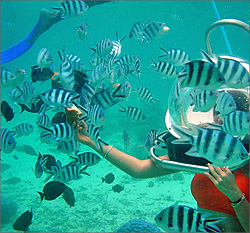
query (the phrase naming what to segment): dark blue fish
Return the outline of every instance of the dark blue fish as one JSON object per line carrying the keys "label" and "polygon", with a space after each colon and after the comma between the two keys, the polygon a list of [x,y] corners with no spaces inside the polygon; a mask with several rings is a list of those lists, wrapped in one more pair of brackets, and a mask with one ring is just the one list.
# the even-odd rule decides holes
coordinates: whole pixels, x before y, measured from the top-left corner
{"label": "dark blue fish", "polygon": [[4,117],[6,121],[6,122],[11,121],[14,117],[14,113],[12,108],[6,101],[2,101],[1,104],[1,112]]}

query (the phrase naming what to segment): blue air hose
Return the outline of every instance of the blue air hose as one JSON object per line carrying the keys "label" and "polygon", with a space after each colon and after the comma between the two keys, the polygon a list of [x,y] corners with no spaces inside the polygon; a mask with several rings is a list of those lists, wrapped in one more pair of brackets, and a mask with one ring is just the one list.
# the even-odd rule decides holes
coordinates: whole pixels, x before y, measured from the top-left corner
{"label": "blue air hose", "polygon": [[[224,27],[221,27],[223,37],[225,41],[227,49],[229,53],[229,54],[233,54],[232,51],[228,38],[225,31]],[[212,6],[218,21],[221,20],[217,7],[215,1],[211,1]]]}

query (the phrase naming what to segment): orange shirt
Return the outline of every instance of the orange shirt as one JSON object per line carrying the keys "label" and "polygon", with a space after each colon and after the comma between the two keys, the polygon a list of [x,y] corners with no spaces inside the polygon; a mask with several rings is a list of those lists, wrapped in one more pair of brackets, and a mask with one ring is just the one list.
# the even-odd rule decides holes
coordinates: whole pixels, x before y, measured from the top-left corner
{"label": "orange shirt", "polygon": [[[202,208],[211,210],[228,214],[235,215],[236,215],[232,206],[227,196],[222,193],[212,182],[211,180],[204,175],[198,174],[196,174],[193,179],[191,185],[191,191],[193,196],[197,202],[197,205]],[[234,173],[236,181],[237,184],[240,190],[244,193],[247,200],[249,201],[249,178],[244,175],[240,170],[236,170]]]}

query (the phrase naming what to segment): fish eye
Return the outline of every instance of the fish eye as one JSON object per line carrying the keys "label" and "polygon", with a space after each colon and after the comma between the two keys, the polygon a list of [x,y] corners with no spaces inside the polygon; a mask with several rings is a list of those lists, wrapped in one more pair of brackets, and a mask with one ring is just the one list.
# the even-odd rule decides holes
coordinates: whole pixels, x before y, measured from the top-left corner
{"label": "fish eye", "polygon": [[160,220],[158,221],[162,221],[162,217],[157,218]]}
{"label": "fish eye", "polygon": [[232,104],[229,104],[229,107],[232,107]]}

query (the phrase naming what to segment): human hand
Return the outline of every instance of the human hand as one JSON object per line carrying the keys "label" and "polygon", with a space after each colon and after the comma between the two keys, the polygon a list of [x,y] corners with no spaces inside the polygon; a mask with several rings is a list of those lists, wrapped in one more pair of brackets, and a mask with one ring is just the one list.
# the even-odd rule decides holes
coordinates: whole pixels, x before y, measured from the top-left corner
{"label": "human hand", "polygon": [[236,183],[235,177],[234,175],[228,167],[219,167],[211,166],[209,163],[209,168],[210,172],[209,173],[207,172],[204,173],[214,184],[219,190],[229,198],[229,200],[233,202],[238,200],[241,198],[242,194],[242,193]]}

